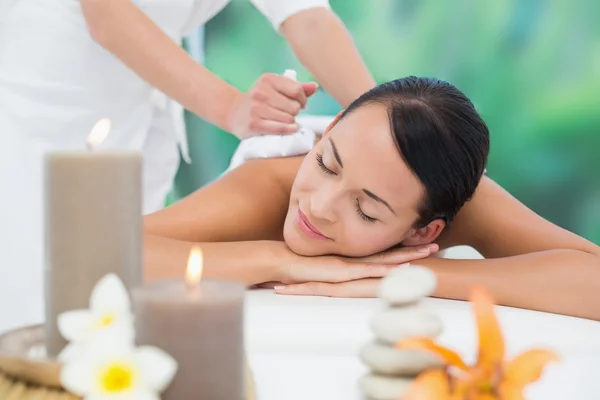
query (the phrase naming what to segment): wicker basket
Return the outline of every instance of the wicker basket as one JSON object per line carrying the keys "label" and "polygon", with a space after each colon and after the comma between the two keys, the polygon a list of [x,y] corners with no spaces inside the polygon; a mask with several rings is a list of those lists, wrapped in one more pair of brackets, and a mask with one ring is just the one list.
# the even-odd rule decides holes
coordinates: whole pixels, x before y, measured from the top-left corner
{"label": "wicker basket", "polygon": [[[44,329],[42,325],[35,325],[8,332],[0,336],[0,399],[5,400],[75,400],[79,398],[65,391],[60,382],[60,364],[51,360],[43,359],[44,339]],[[254,381],[249,367],[246,362],[246,400],[256,400]]]}

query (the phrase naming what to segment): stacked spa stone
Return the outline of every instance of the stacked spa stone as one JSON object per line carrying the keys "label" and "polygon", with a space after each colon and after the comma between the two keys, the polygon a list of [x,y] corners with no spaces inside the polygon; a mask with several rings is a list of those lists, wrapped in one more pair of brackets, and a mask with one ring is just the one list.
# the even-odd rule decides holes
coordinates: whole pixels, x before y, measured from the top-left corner
{"label": "stacked spa stone", "polygon": [[386,302],[386,308],[374,315],[371,322],[371,328],[376,337],[374,341],[363,346],[360,353],[361,360],[372,369],[369,374],[361,378],[360,385],[362,391],[369,400],[398,400],[419,373],[427,369],[442,366],[441,360],[431,353],[420,350],[401,350],[394,347],[397,342],[410,337],[425,337],[436,338],[442,331],[442,322],[437,316],[423,307],[421,303],[422,299],[432,294],[436,285],[435,275],[428,269],[417,266],[399,267],[382,280],[378,296]]}

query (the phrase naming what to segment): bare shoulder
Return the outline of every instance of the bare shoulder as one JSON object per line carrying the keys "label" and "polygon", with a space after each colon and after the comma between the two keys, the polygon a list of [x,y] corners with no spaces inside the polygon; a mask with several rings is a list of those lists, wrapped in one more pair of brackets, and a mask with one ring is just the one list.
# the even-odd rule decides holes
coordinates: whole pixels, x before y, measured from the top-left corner
{"label": "bare shoulder", "polygon": [[487,258],[507,257],[516,255],[555,249],[569,249],[578,250],[600,255],[600,248],[589,241],[548,221],[531,210],[488,177],[484,177],[471,200],[467,202],[452,224],[440,237],[440,246],[444,248],[460,245],[468,245],[473,247]]}
{"label": "bare shoulder", "polygon": [[238,241],[247,240],[280,240],[282,233],[282,227],[287,212],[290,190],[303,157],[290,157],[286,158],[252,160],[219,178],[213,182],[165,209],[144,217],[144,229],[146,233],[163,236],[185,241],[206,242]]}

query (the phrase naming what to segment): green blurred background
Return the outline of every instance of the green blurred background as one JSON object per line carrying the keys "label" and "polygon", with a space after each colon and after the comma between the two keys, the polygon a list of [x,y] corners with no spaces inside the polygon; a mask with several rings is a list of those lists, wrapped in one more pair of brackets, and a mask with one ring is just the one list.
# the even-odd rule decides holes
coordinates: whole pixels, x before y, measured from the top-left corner
{"label": "green blurred background", "polygon": [[[433,76],[452,82],[470,97],[490,127],[492,147],[488,168],[489,175],[528,206],[549,220],[600,244],[600,129],[600,0],[500,0],[488,1],[466,0],[443,1],[409,0],[330,0],[333,9],[345,22],[377,83],[409,75]],[[282,72],[287,68],[298,69],[298,80],[308,80],[312,78],[299,63],[283,38],[277,35],[266,19],[246,0],[236,0],[206,25],[204,31],[204,56],[207,67],[243,91],[247,91],[263,72]],[[186,118],[193,165],[181,165],[170,201],[184,196],[215,178],[224,171],[237,144],[237,139],[187,113]],[[341,108],[328,94],[319,91],[308,104],[307,114],[334,115]],[[184,43],[190,52],[198,52],[198,40]]]}

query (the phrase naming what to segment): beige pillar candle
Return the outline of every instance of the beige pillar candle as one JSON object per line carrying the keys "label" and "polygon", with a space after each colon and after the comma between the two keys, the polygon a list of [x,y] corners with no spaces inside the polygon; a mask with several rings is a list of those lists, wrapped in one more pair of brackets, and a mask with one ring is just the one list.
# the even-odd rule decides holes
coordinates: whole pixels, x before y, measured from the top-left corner
{"label": "beige pillar candle", "polygon": [[132,294],[138,345],[152,345],[161,348],[177,360],[178,370],[173,381],[162,396],[163,400],[203,399],[218,400],[241,400],[245,398],[244,372],[243,321],[243,309],[244,287],[241,283],[222,281],[203,281],[199,283],[201,272],[202,257],[199,249],[195,249],[190,256],[186,281],[168,281],[133,289]]}
{"label": "beige pillar candle", "polygon": [[101,120],[94,128],[88,138],[88,151],[61,151],[48,154],[45,161],[46,219],[45,229],[46,247],[45,286],[46,314],[46,345],[49,355],[56,356],[66,344],[57,329],[56,321],[59,314],[69,310],[87,308],[92,288],[107,273],[116,273],[128,288],[141,282],[142,213],[141,208],[141,171],[142,159],[140,153],[129,151],[103,151],[96,149],[108,132],[110,125],[109,120]]}

